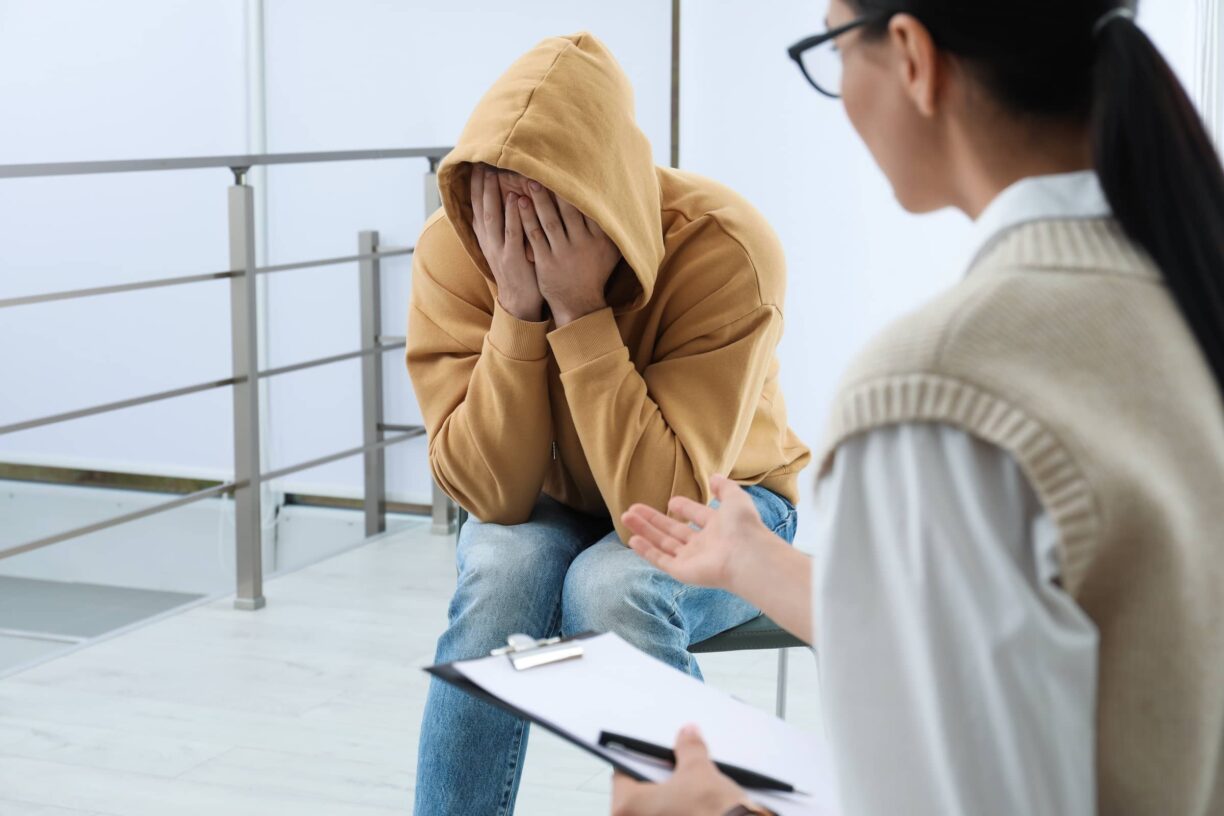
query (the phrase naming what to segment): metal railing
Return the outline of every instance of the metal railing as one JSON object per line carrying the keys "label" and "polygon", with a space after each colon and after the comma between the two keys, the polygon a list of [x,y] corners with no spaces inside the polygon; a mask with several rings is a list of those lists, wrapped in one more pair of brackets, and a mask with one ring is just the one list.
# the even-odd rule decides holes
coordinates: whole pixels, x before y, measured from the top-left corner
{"label": "metal railing", "polygon": [[[386,530],[385,448],[425,434],[424,427],[384,422],[382,353],[405,347],[405,338],[383,336],[381,322],[381,260],[413,253],[413,248],[381,247],[377,230],[359,231],[356,254],[259,267],[256,263],[255,197],[246,177],[251,166],[419,158],[430,162],[424,178],[424,202],[427,215],[440,206],[436,180],[437,164],[450,148],[430,148],[249,155],[44,164],[0,165],[0,179],[214,168],[229,168],[235,181],[228,189],[229,270],[0,299],[0,309],[229,279],[232,358],[232,376],[0,426],[2,435],[216,389],[232,388],[233,404],[234,472],[233,480],[105,520],[35,539],[0,551],[0,560],[217,496],[232,494],[235,504],[236,608],[253,610],[264,607],[260,484],[358,454],[364,456],[364,518],[367,537]],[[360,285],[360,347],[353,351],[262,370],[258,367],[257,296],[256,279],[258,275],[357,262]],[[357,358],[362,362],[363,445],[270,471],[261,470],[259,380]],[[455,507],[435,484],[431,500],[433,530],[440,533],[454,531]]]}

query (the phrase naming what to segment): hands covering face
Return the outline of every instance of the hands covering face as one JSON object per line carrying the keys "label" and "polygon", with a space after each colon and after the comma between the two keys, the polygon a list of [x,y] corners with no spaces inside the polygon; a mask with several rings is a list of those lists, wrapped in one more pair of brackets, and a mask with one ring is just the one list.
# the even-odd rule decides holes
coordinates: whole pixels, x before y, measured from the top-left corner
{"label": "hands covering face", "polygon": [[488,170],[482,165],[474,165],[471,176],[471,199],[473,210],[473,226],[478,242],[497,284],[497,296],[502,308],[521,320],[536,322],[541,320],[543,298],[537,283],[534,265],[527,255],[524,235],[516,193],[502,191],[497,172]]}
{"label": "hands covering face", "polygon": [[497,173],[477,164],[472,171],[472,200],[476,235],[498,285],[498,297],[503,307],[522,320],[539,320],[542,302],[547,302],[558,327],[606,307],[605,286],[621,256],[618,248],[594,221],[584,216],[576,207],[533,180],[527,183],[523,192],[504,191]]}

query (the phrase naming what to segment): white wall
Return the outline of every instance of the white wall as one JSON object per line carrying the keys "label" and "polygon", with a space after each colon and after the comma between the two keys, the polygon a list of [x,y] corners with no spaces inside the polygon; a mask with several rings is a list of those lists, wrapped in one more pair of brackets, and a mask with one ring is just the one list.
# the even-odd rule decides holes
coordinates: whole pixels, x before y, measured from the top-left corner
{"label": "white wall", "polygon": [[[773,222],[787,248],[791,273],[783,375],[794,425],[809,442],[817,442],[833,383],[850,355],[882,323],[957,277],[966,225],[953,213],[914,218],[902,213],[836,104],[812,93],[785,54],[786,45],[821,28],[821,5],[807,0],[689,0],[683,22],[682,166],[720,179],[745,193]],[[662,1],[535,0],[524,2],[266,0],[267,147],[272,152],[450,144],[484,88],[510,61],[545,35],[589,29],[610,43],[636,86],[639,118],[662,164],[668,151],[669,4]],[[249,146],[244,0],[0,0],[0,109],[8,114],[0,135],[0,163],[244,152]],[[225,172],[220,170],[0,182],[0,296],[225,268]],[[228,357],[226,284],[203,285],[0,311],[0,423],[227,375]],[[268,260],[272,263],[354,252],[357,229],[379,228],[385,243],[410,244],[422,222],[422,161],[272,169],[268,176]],[[230,466],[229,394],[223,391],[0,438],[0,457],[147,472],[222,473]],[[335,267],[269,277],[270,362],[275,365],[356,348],[357,287],[353,268]],[[272,385],[270,468],[359,444],[358,364],[350,363],[286,377]],[[1188,77],[1193,0],[1148,0],[1142,19]],[[423,442],[413,442],[390,453],[391,487],[402,498],[426,498]],[[288,488],[312,492],[356,493],[361,479],[356,459],[305,473]],[[418,416],[398,354],[387,355],[388,422],[413,422]],[[386,263],[387,333],[402,333],[409,263],[402,259]]]}
{"label": "white wall", "polygon": [[[6,118],[0,133],[0,163],[210,154],[241,150],[245,131],[241,0],[198,2],[0,0],[0,107]],[[198,172],[0,181],[0,297],[226,268],[224,175]],[[222,283],[0,311],[0,424],[227,375],[227,293]],[[205,395],[0,438],[0,455],[13,459],[89,459],[121,469],[218,469],[229,463],[228,394]]]}

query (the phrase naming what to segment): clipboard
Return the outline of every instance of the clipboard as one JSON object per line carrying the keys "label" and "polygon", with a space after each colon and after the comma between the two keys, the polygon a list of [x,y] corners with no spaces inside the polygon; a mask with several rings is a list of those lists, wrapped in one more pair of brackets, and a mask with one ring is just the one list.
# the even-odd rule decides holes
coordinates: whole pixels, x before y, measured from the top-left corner
{"label": "clipboard", "polygon": [[[609,752],[596,750],[573,734],[544,718],[522,710],[483,689],[467,678],[455,666],[463,660],[424,667],[426,672],[464,692],[517,717],[536,724],[602,760],[612,763],[616,770],[628,774],[639,782],[645,782],[644,775],[619,761]],[[580,634],[560,639],[549,639],[558,644],[577,644],[600,633],[592,631],[585,631]],[[514,637],[527,637],[532,640],[529,635],[509,635],[506,646],[512,646]],[[500,650],[494,650],[489,657],[495,657]],[[535,641],[536,647],[542,645],[544,641]]]}
{"label": "clipboard", "polygon": [[523,636],[491,656],[425,667],[427,673],[497,708],[538,725],[639,781],[658,782],[671,776],[672,764],[598,744],[600,731],[617,731],[669,746],[681,724],[696,721],[702,728],[714,758],[789,782],[807,793],[788,794],[750,789],[751,798],[782,816],[831,816],[837,812],[831,774],[819,738],[733,698],[633,648],[614,634],[585,633],[570,638],[538,641]]}
{"label": "clipboard", "polygon": [[[639,781],[649,781],[640,771],[621,761],[615,752],[600,750],[599,746],[593,746],[545,718],[525,711],[490,693],[469,679],[455,668],[457,661],[425,667],[424,671],[474,697],[522,719],[528,720],[600,759],[611,763],[615,769]],[[551,642],[535,641],[536,648],[561,643],[580,644],[583,640],[597,636],[596,632],[586,632],[562,639],[550,639]],[[507,644],[511,647],[513,638],[522,637],[532,640],[529,636],[511,635]],[[504,651],[496,650],[489,655],[494,656],[499,653],[510,654],[511,650]]]}

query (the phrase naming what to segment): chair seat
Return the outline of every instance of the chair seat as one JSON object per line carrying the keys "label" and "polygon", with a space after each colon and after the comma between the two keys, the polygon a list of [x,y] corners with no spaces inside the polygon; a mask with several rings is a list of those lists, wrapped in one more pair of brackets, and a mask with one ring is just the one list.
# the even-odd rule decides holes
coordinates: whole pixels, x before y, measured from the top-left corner
{"label": "chair seat", "polygon": [[703,653],[784,648],[807,646],[802,641],[779,626],[765,615],[761,615],[745,623],[700,642],[690,646],[689,651],[693,653]]}

